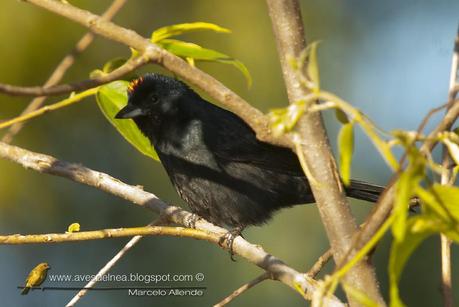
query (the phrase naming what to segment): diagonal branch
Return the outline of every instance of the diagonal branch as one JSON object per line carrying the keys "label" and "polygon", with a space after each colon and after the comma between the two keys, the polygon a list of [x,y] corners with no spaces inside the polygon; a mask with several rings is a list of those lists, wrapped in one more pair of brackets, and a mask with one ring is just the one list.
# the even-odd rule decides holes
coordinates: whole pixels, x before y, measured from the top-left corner
{"label": "diagonal branch", "polygon": [[228,296],[213,306],[214,307],[221,307],[225,306],[246,291],[266,280],[271,279],[269,272],[264,272],[264,273],[260,275],[254,279],[246,283],[234,291]]}
{"label": "diagonal branch", "polygon": [[[341,264],[343,264],[350,259],[351,250],[357,250],[363,247],[371,239],[388,217],[391,211],[395,197],[395,184],[400,176],[400,172],[396,172],[392,177],[384,192],[381,196],[371,213],[364,223],[364,225],[354,239],[354,242],[351,249],[349,249]],[[450,129],[459,116],[459,103],[454,98],[458,93],[457,89],[459,85],[453,87],[452,93],[453,97],[450,96],[448,100],[447,106],[450,106],[442,120],[437,125],[427,136],[425,141],[422,145],[420,149],[426,155],[433,150],[437,143],[435,136],[442,132]],[[459,31],[454,42],[456,47],[459,40]],[[423,120],[420,125],[423,126],[426,120]],[[455,47],[456,54],[459,48]],[[421,127],[416,130],[420,131]]]}
{"label": "diagonal branch", "polygon": [[[340,263],[347,250],[351,247],[353,235],[357,232],[357,227],[344,192],[322,120],[320,113],[314,113],[302,117],[299,122],[297,128],[299,136],[300,151],[296,153],[304,158],[309,174],[308,178],[324,225],[332,248],[335,263]],[[301,84],[301,80],[290,64],[290,60],[298,58],[306,46],[299,2],[295,0],[267,0],[269,12],[271,18],[285,83],[290,103],[294,103],[309,94]],[[354,288],[366,293],[373,300],[384,306],[384,301],[380,292],[373,268],[369,263],[359,262],[345,277],[346,282]],[[358,305],[357,301],[348,293],[347,298],[352,305]]]}
{"label": "diagonal branch", "polygon": [[[191,84],[197,86],[222,105],[238,115],[253,128],[260,140],[287,147],[291,147],[291,142],[287,137],[274,138],[271,132],[269,121],[263,113],[249,104],[243,99],[216,79],[195,67],[191,66],[185,61],[154,44],[134,31],[121,27],[90,12],[60,1],[48,0],[24,0],[24,2],[31,3],[74,21],[90,29],[93,33],[133,48],[137,50],[150,61],[162,66]],[[78,83],[48,87],[21,87],[4,84],[0,84],[0,92],[12,95],[28,95],[32,96],[55,95],[96,86],[116,79],[109,73],[105,79],[86,80]]]}
{"label": "diagonal branch", "polygon": [[[269,272],[265,272],[254,279],[246,283],[234,291],[232,293],[216,304],[215,303],[214,307],[221,307],[225,306],[239,296],[248,290],[266,280],[273,279]],[[327,262],[331,259],[332,255],[331,249],[328,249],[325,253],[321,255],[312,267],[306,274],[312,278],[315,278],[318,273],[320,272]]]}
{"label": "diagonal branch", "polygon": [[[113,268],[122,257],[126,255],[128,251],[132,249],[144,236],[137,235],[129,240],[121,250],[105,264],[89,282],[66,304],[66,307],[71,307],[75,305],[83,296],[85,296],[89,289],[93,288],[97,282]],[[156,226],[164,224],[168,224],[164,222],[162,216],[154,221],[152,221],[148,226]]]}
{"label": "diagonal branch", "polygon": [[[149,209],[168,217],[168,221],[181,225],[187,225],[189,221],[193,219],[193,214],[178,207],[167,205],[154,194],[144,191],[141,187],[128,185],[104,173],[92,170],[81,165],[58,160],[51,156],[30,151],[0,142],[0,157],[19,164],[28,169],[43,173],[55,175],[66,178],[79,183],[94,187],[100,190],[124,199],[138,205]],[[265,252],[262,248],[247,241],[239,236],[233,241],[233,253],[269,272],[277,280],[297,291],[306,299],[310,299],[317,288],[313,280],[290,267],[276,257]],[[227,233],[227,231],[202,219],[195,221],[195,228],[203,238],[220,237]],[[326,299],[325,303],[334,306],[344,306],[335,296]],[[229,249],[225,244],[224,248]]]}
{"label": "diagonal branch", "polygon": [[[44,87],[47,87],[58,84],[61,80],[69,68],[74,64],[76,57],[82,53],[92,42],[95,34],[88,32],[79,40],[71,52],[65,56],[57,66],[51,75],[45,83]],[[108,20],[112,19],[125,4],[128,0],[114,0],[110,6],[101,16],[102,19]],[[10,127],[10,128],[6,134],[1,139],[3,142],[10,143],[14,137],[23,127],[25,123],[17,123]],[[35,97],[23,111],[21,116],[36,110],[41,107],[46,99],[46,97]]]}
{"label": "diagonal branch", "polygon": [[[454,305],[452,286],[452,280],[451,245],[452,241],[445,235],[441,233],[441,270],[443,303],[445,307],[453,307]],[[459,27],[458,30],[454,45],[449,85],[448,100],[453,102],[456,97],[457,93],[455,90],[456,85],[459,85],[458,77],[459,67]],[[444,170],[441,175],[441,184],[448,184],[451,178],[451,172],[449,168],[451,161],[447,148],[444,145],[443,150],[443,161],[442,163]],[[450,103],[449,107],[451,107]]]}

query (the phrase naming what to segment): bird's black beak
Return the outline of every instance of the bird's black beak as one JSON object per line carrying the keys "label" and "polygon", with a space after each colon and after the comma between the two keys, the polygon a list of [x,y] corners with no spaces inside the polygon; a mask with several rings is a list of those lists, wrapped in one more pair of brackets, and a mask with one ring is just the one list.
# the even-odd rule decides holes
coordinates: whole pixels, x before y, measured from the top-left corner
{"label": "bird's black beak", "polygon": [[115,116],[116,119],[125,119],[134,118],[140,116],[145,115],[144,111],[138,107],[128,103],[125,107],[118,112]]}

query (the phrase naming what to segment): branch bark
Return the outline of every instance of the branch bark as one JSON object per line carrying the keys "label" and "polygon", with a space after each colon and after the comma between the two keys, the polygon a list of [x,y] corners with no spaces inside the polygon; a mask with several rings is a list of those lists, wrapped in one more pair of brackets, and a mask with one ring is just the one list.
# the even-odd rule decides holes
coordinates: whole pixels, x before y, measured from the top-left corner
{"label": "branch bark", "polygon": [[[92,42],[95,37],[93,33],[88,32],[80,39],[70,53],[63,58],[45,83],[44,87],[47,87],[55,85],[61,80],[69,68],[74,64],[76,57],[82,53]],[[125,4],[128,0],[114,0],[104,13],[100,17],[106,20],[109,20],[113,18]],[[21,114],[21,116],[34,111],[40,108],[47,98],[43,96],[34,98],[24,110]],[[23,127],[26,123],[17,123],[10,127],[10,128],[6,134],[2,137],[1,141],[8,143],[10,143],[14,137]]]}
{"label": "branch bark", "polygon": [[[260,111],[249,104],[243,99],[216,79],[195,67],[191,66],[185,61],[152,43],[134,31],[121,27],[90,12],[60,1],[48,0],[22,0],[35,5],[41,7],[82,25],[88,28],[95,34],[136,49],[148,60],[162,66],[191,84],[201,89],[222,105],[242,118],[256,132],[258,139],[277,145],[293,148],[290,139],[286,137],[274,138],[272,134],[268,118]],[[12,95],[27,95],[31,96],[54,95],[80,90],[106,83],[115,79],[107,80],[100,78],[93,80],[88,80],[78,83],[48,87],[21,87],[4,84],[0,84],[0,92]]]}
{"label": "branch bark", "polygon": [[[164,216],[171,222],[181,225],[187,225],[189,221],[193,219],[193,214],[178,207],[167,205],[154,194],[144,191],[141,187],[129,185],[104,173],[92,170],[81,165],[58,160],[51,156],[37,153],[4,143],[0,142],[0,157],[19,164],[28,169],[43,173],[55,175],[66,178],[79,183],[94,187],[100,190],[124,199],[137,205],[147,208]],[[300,292],[305,299],[310,299],[312,294],[318,289],[312,279],[295,270],[276,257],[266,252],[259,246],[252,244],[239,236],[233,241],[233,252],[272,274],[273,278]],[[195,227],[204,238],[220,237],[226,234],[227,230],[209,223],[203,219],[195,221]],[[323,303],[333,306],[344,306],[336,297],[330,297]],[[222,247],[228,249],[226,245]]]}
{"label": "branch bark", "polygon": [[124,228],[98,230],[67,233],[53,233],[43,234],[23,235],[19,234],[0,236],[0,244],[5,245],[43,244],[48,244],[68,242],[86,241],[91,240],[98,240],[110,238],[130,237],[139,236],[163,236],[188,237],[200,240],[204,240],[213,243],[218,244],[220,236],[202,230],[182,227],[158,226],[146,226],[142,227]]}
{"label": "branch bark", "polygon": [[[351,247],[353,235],[357,232],[357,226],[350,210],[340,179],[321,117],[318,112],[301,117],[297,127],[301,140],[302,146],[301,150],[309,170],[313,178],[308,178],[333,251],[335,263],[340,263],[347,250]],[[285,83],[290,103],[294,103],[308,94],[301,83],[296,73],[289,63],[290,59],[297,58],[306,47],[304,32],[299,2],[295,0],[267,0],[269,12],[271,18]],[[345,282],[352,287],[366,293],[373,300],[384,306],[384,301],[380,293],[374,271],[370,264],[361,261],[345,277]],[[348,299],[352,306],[359,305],[349,293]],[[316,180],[320,182],[316,184],[312,184]]]}
{"label": "branch bark", "polygon": [[[132,249],[144,236],[138,235],[131,238],[116,255],[112,257],[82,289],[66,304],[66,307],[73,307],[81,298],[85,296],[89,289],[93,288],[98,281],[101,280],[102,276],[106,275],[117,263],[121,259],[126,255],[128,251]],[[161,217],[151,222],[148,226],[157,226],[166,224]]]}
{"label": "branch bark", "polygon": [[[451,250],[452,241],[445,235],[441,233],[441,264],[442,288],[443,302],[445,307],[453,307],[454,305],[452,286],[452,273]],[[459,63],[459,27],[454,45],[449,85],[448,100],[453,101],[458,93],[455,90],[456,85],[459,85],[458,79]],[[443,145],[443,159],[442,164],[444,168],[441,177],[441,184],[448,184],[451,177],[451,173],[449,166],[452,162],[447,149]]]}

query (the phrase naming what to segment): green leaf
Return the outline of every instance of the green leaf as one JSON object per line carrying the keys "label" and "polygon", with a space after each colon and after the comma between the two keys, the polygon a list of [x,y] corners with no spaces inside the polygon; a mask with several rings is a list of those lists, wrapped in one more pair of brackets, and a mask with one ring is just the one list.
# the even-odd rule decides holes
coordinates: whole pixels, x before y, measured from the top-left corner
{"label": "green leaf", "polygon": [[444,234],[454,241],[459,243],[459,188],[455,187],[437,184],[435,184],[427,190],[421,188],[417,188],[416,193],[421,200],[424,206],[424,210],[431,218],[431,222],[437,226],[436,230]]}
{"label": "green leaf", "polygon": [[344,124],[341,129],[338,136],[338,145],[340,161],[340,169],[341,175],[344,185],[349,186],[350,182],[351,174],[351,167],[352,157],[354,145],[354,141],[353,122],[349,122],[351,123]]}
{"label": "green leaf", "polygon": [[349,123],[349,119],[346,113],[342,110],[338,108],[336,108],[335,111],[335,115],[337,119],[340,123],[345,124]]}
{"label": "green leaf", "polygon": [[399,296],[399,292],[398,285],[402,271],[405,266],[408,259],[421,242],[434,233],[430,227],[424,227],[429,224],[427,216],[417,216],[409,219],[407,222],[407,231],[403,241],[394,240],[391,247],[388,271],[389,271],[391,307],[398,307],[405,306]]}
{"label": "green leaf", "polygon": [[80,224],[78,223],[73,223],[69,225],[67,231],[68,233],[79,232],[80,230]]}
{"label": "green leaf", "polygon": [[121,120],[113,118],[118,112],[121,109],[127,104],[127,89],[129,82],[125,81],[115,81],[100,87],[96,96],[98,104],[102,112],[108,120],[118,131],[124,138],[143,154],[148,156],[158,161],[159,159],[150,142],[140,131],[132,120],[123,119]]}
{"label": "green leaf", "polygon": [[431,187],[432,189],[438,197],[441,203],[445,213],[450,219],[451,217],[453,223],[458,223],[459,219],[459,188],[454,186],[441,185],[437,183]]}
{"label": "green leaf", "polygon": [[308,77],[312,83],[313,85],[313,89],[312,87],[313,92],[318,92],[320,89],[320,81],[318,64],[317,53],[317,48],[319,43],[320,42],[316,41],[308,45],[309,51],[307,67],[307,73]]}
{"label": "green leaf", "polygon": [[305,101],[301,100],[293,103],[285,108],[279,108],[271,110],[268,115],[273,133],[277,137],[292,130],[300,118],[304,113],[306,109],[306,105]]}
{"label": "green leaf", "polygon": [[211,49],[204,48],[196,44],[173,39],[163,39],[157,44],[170,52],[180,57],[187,58],[191,58],[195,60],[210,61],[233,65],[242,72],[246,79],[249,87],[250,87],[252,83],[252,79],[250,74],[248,70],[245,65],[241,62],[232,58],[227,55]]}
{"label": "green leaf", "polygon": [[152,33],[151,40],[153,43],[157,43],[162,40],[170,37],[175,36],[186,33],[198,31],[208,30],[223,33],[230,33],[230,30],[217,25],[212,23],[202,22],[194,22],[192,23],[185,23],[168,26],[163,27],[156,30]]}
{"label": "green leaf", "polygon": [[[90,73],[90,78],[95,78],[104,76],[112,72],[126,63],[128,60],[127,58],[119,57],[110,60],[105,63],[102,69],[98,69],[94,70]],[[136,73],[134,72],[130,72],[122,77],[123,80],[130,80],[134,79],[138,77]]]}
{"label": "green leaf", "polygon": [[395,241],[403,241],[406,231],[406,222],[408,215],[408,209],[410,201],[419,183],[425,177],[425,160],[417,149],[411,146],[410,145],[407,149],[409,161],[407,168],[402,172],[396,186],[396,195],[394,205],[393,214],[395,215],[395,219],[392,228]]}
{"label": "green leaf", "polygon": [[103,67],[102,71],[106,73],[109,73],[113,71],[126,63],[127,59],[126,58],[118,57],[117,57],[105,63]]}
{"label": "green leaf", "polygon": [[349,285],[349,284],[343,282],[342,284],[347,294],[353,297],[361,306],[370,307],[379,307],[380,305],[369,297],[365,292]]}

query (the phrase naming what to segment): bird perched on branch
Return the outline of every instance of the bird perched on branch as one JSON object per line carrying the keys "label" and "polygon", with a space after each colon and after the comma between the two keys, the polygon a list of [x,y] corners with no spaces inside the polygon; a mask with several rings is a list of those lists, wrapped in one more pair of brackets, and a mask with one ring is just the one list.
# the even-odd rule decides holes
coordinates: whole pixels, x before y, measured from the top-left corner
{"label": "bird perched on branch", "polygon": [[[215,224],[232,228],[235,234],[239,234],[246,226],[263,224],[279,209],[295,205],[314,202],[313,194],[296,155],[289,149],[272,145],[258,140],[253,130],[238,116],[205,100],[181,81],[158,74],[148,74],[131,82],[128,92],[128,103],[115,117],[119,119],[132,118],[144,135],[150,139],[174,187],[193,212]],[[358,181],[352,181],[346,192],[349,197],[375,202],[384,188]]]}
{"label": "bird perched on branch", "polygon": [[21,295],[26,295],[32,287],[37,287],[41,285],[45,280],[47,276],[47,272],[50,268],[50,266],[46,263],[40,263],[33,269],[32,269],[27,278],[26,281],[25,285],[22,291],[21,290]]}

